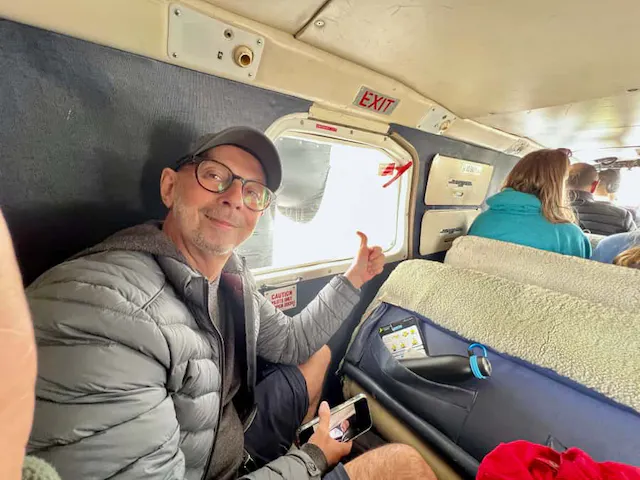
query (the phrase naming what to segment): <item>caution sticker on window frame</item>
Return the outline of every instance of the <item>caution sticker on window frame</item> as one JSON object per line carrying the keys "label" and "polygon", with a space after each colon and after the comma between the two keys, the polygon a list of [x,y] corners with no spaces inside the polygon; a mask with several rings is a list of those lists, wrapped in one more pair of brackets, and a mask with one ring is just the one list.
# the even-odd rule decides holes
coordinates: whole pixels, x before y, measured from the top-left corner
{"label": "caution sticker on window frame", "polygon": [[297,305],[297,285],[292,285],[263,292],[264,296],[277,308],[283,311],[289,310],[295,308]]}

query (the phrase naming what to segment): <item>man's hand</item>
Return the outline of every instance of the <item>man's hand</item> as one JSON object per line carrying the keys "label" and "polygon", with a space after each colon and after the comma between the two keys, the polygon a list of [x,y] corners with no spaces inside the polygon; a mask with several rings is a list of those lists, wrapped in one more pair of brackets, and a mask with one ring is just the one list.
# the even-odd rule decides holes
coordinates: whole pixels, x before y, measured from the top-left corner
{"label": "man's hand", "polygon": [[352,442],[342,442],[332,439],[329,433],[330,429],[330,409],[327,402],[323,401],[320,405],[318,413],[319,419],[318,428],[308,441],[322,450],[330,467],[335,465],[345,456],[350,453],[352,446]]}
{"label": "man's hand", "polygon": [[355,233],[360,236],[361,242],[358,252],[352,264],[345,274],[345,277],[352,283],[355,288],[361,288],[363,284],[370,280],[382,272],[385,261],[385,257],[380,246],[368,247],[367,243],[368,241],[367,236],[363,233],[359,231]]}

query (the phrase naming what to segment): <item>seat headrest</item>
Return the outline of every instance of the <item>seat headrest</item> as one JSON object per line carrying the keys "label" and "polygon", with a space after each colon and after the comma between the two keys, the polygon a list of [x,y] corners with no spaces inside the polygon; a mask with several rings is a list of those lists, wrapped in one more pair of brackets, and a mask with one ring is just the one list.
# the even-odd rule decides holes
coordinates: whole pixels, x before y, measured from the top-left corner
{"label": "seat headrest", "polygon": [[569,294],[576,297],[629,311],[640,311],[640,270],[626,268],[559,254],[510,243],[472,236],[465,236],[455,240],[452,247],[446,255],[445,264],[460,268],[471,269],[526,284],[539,286],[553,291]]}
{"label": "seat headrest", "polygon": [[594,234],[589,233],[585,233],[590,242],[592,249],[595,249],[598,245],[603,239],[608,238],[604,235]]}
{"label": "seat headrest", "polygon": [[640,412],[640,386],[636,353],[640,350],[639,311],[629,311],[540,287],[476,271],[425,260],[410,260],[401,263],[382,286],[363,318],[367,318],[369,314],[383,302],[420,314],[448,331],[452,331],[471,342],[479,342],[495,350],[555,372],[635,410]]}

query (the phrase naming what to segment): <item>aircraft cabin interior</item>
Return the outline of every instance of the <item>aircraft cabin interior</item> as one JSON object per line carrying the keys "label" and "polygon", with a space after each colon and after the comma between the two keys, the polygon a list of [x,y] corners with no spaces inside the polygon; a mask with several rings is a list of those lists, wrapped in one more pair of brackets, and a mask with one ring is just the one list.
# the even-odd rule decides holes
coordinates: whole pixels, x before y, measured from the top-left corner
{"label": "aircraft cabin interior", "polygon": [[[590,195],[625,212],[634,230],[640,219],[640,59],[634,50],[640,3],[632,0],[591,1],[363,0],[0,0],[0,206],[12,236],[25,288],[51,268],[125,228],[167,216],[158,188],[162,170],[186,154],[199,136],[234,126],[248,126],[265,133],[279,151],[283,182],[252,236],[237,249],[266,299],[289,316],[298,315],[335,276],[346,273],[361,242],[355,231],[365,232],[371,245],[380,245],[386,259],[383,272],[362,287],[358,304],[328,341],[333,355],[322,395],[333,407],[363,393],[367,399],[375,435],[384,442],[408,444],[417,450],[440,480],[475,479],[483,458],[499,445],[521,439],[561,451],[577,446],[596,461],[640,465],[640,270],[590,259],[608,235],[594,233],[578,211],[573,229],[584,241],[582,257],[528,246],[535,229],[523,231],[523,244],[468,233],[475,221],[493,208],[486,201],[503,191],[512,171],[526,155],[544,149],[563,149],[569,159],[560,190],[575,164],[586,164],[596,175]],[[598,198],[604,171],[615,171],[615,191]]]}

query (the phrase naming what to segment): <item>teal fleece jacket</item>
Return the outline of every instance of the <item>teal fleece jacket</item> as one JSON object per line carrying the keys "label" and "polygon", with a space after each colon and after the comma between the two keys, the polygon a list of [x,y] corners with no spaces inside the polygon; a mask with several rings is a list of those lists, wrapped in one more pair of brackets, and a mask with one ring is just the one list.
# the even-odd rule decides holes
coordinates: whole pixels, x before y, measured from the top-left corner
{"label": "teal fleece jacket", "polygon": [[548,221],[542,214],[540,201],[535,195],[519,192],[509,188],[487,199],[489,209],[478,216],[470,228],[468,234],[522,245],[567,255],[585,258],[590,258],[592,252],[589,240],[577,225],[570,223],[555,224]]}

